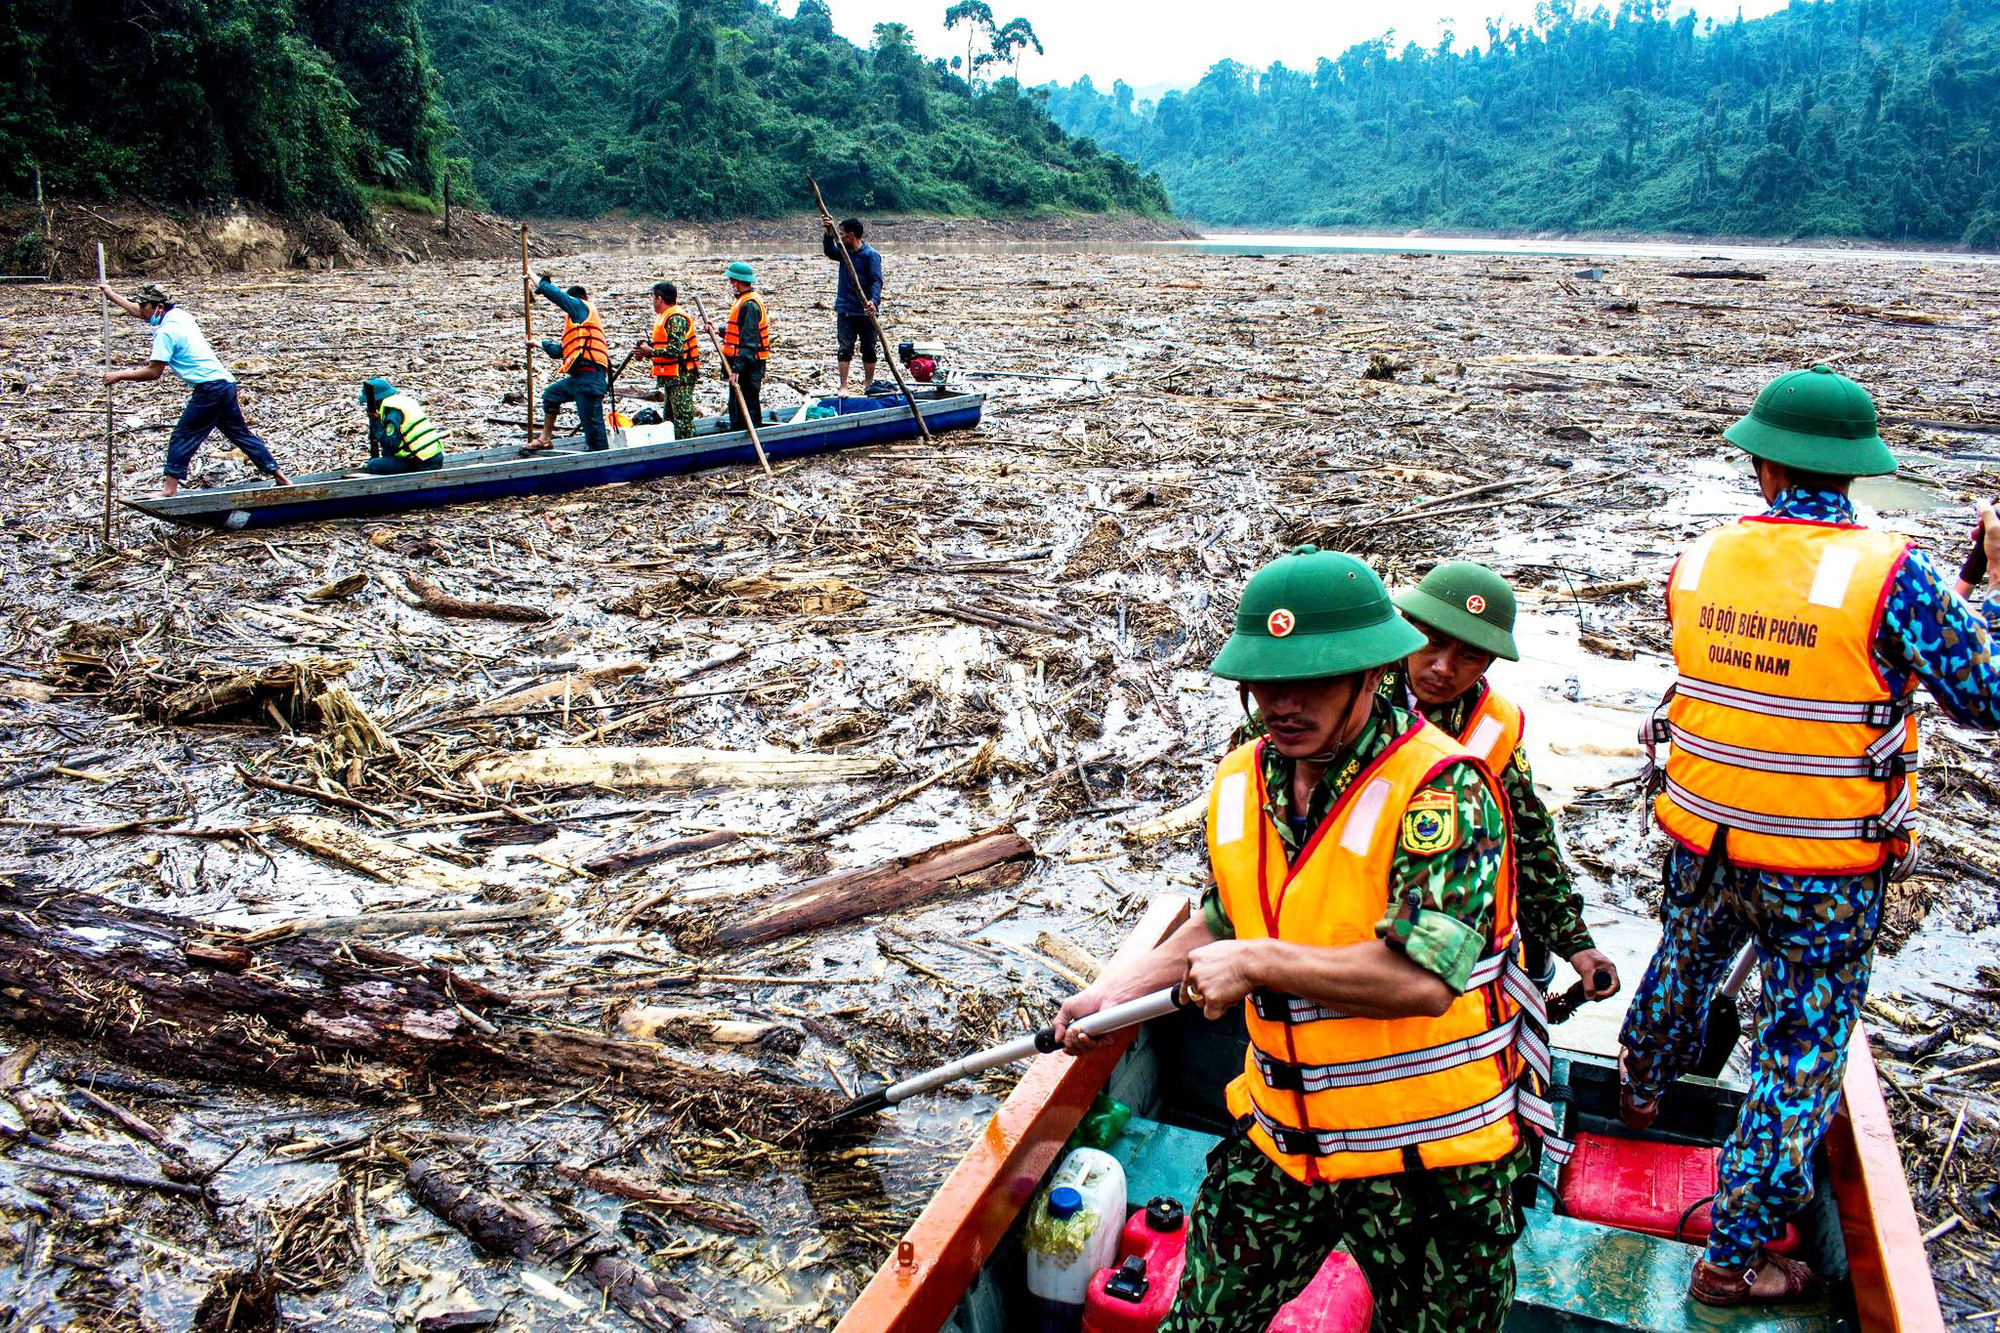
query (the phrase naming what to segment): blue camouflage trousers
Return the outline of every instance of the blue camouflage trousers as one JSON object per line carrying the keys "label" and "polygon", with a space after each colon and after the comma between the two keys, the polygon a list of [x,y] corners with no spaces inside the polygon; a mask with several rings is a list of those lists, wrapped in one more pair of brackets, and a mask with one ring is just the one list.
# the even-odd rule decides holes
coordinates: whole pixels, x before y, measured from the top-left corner
{"label": "blue camouflage trousers", "polygon": [[1700,1054],[1710,999],[1745,942],[1753,944],[1761,978],[1758,1012],[1751,1033],[1749,1088],[1734,1133],[1722,1150],[1707,1259],[1739,1272],[1755,1261],[1758,1249],[1775,1238],[1813,1195],[1812,1156],[1837,1107],[1849,1043],[1866,992],[1885,893],[1882,875],[1794,876],[1724,865],[1704,892],[1698,889],[1702,859],[1676,847],[1666,867],[1662,941],[1636,991],[1619,1038],[1626,1051],[1626,1078],[1638,1100],[1652,1100],[1692,1067]]}

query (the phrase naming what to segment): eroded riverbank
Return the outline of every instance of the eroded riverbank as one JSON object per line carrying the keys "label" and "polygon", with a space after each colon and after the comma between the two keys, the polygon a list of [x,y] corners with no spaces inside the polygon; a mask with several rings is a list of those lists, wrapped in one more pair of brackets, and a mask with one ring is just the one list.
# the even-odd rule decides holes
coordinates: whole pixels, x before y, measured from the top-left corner
{"label": "eroded riverbank", "polygon": [[[116,552],[96,542],[101,449],[95,299],[75,289],[0,290],[0,452],[7,460],[3,867],[19,892],[96,891],[202,922],[259,928],[311,917],[517,904],[546,914],[367,938],[521,998],[494,1018],[547,1032],[651,1029],[678,1059],[845,1092],[1039,1021],[1073,981],[1036,943],[1046,931],[1103,957],[1154,893],[1197,891],[1199,837],[1182,818],[1240,713],[1205,671],[1243,577],[1286,545],[1310,540],[1366,554],[1394,584],[1450,554],[1492,560],[1528,591],[1528,659],[1509,676],[1604,938],[1642,949],[1661,847],[1636,802],[1634,729],[1667,677],[1659,594],[1675,550],[1754,499],[1718,431],[1783,367],[1828,359],[1875,389],[1910,465],[1876,517],[1957,564],[1969,497],[2000,490],[1995,449],[1993,288],[1984,270],[1855,257],[1787,266],[1760,283],[1671,277],[1682,264],[1513,257],[928,254],[890,250],[893,334],[952,345],[967,371],[1084,377],[976,381],[996,394],[981,432],[791,465],[375,521],[235,535],[175,534],[122,515]],[[828,1327],[1008,1084],[1002,1075],[900,1111],[862,1139],[774,1146],[610,1088],[420,1078],[370,1104],[265,1093],[119,1067],[98,1093],[148,1118],[213,1174],[213,1200],[51,1174],[30,1161],[158,1176],[172,1155],[72,1094],[99,1061],[90,1046],[0,1031],[3,1125],[47,1138],[0,1160],[1,1251],[21,1327],[187,1328],[226,1274],[273,1255],[288,1317],[327,1328],[399,1327],[452,1308],[505,1308],[502,1325],[626,1323],[560,1270],[487,1262],[408,1195],[405,1157],[576,1211],[745,1327]],[[1989,1309],[1996,1106],[1977,1063],[1995,1004],[1991,745],[1925,710],[1927,867],[1898,892],[1873,1015],[1925,1224],[1963,1218],[1932,1250],[1949,1308]],[[358,382],[386,374],[424,400],[457,444],[510,439],[521,381],[518,277],[491,263],[182,283],[279,458],[299,470],[362,456]],[[1034,846],[1026,873],[887,918],[707,956],[676,945],[775,888],[1008,824]],[[873,776],[811,784],[511,792],[467,777],[481,754],[587,741],[883,757]],[[757,254],[780,344],[766,405],[830,387],[830,266],[816,256]],[[373,724],[333,728],[281,689],[214,715],[168,712],[173,692],[243,670],[317,660]],[[646,286],[662,275],[714,292],[717,257],[585,252],[552,265],[599,297],[620,343],[641,333]],[[292,816],[329,817],[451,870],[376,879],[301,846]],[[149,485],[179,392],[120,389],[121,485]],[[460,597],[535,607],[536,622],[443,619],[420,605],[411,574]],[[679,1208],[628,1201],[558,1170],[611,1170]],[[600,858],[721,832],[737,836],[619,871]],[[717,1020],[777,1025],[748,1044],[717,1044]],[[119,322],[117,361],[143,356],[142,330]],[[555,689],[495,712],[493,700],[541,684]],[[236,474],[212,443],[202,465]]]}

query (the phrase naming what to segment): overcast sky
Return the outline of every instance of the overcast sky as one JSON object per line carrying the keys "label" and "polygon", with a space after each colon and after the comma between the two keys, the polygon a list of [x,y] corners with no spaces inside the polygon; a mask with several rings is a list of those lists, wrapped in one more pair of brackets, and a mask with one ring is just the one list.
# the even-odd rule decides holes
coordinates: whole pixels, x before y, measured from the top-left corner
{"label": "overcast sky", "polygon": [[[1017,15],[1028,18],[1048,51],[1041,57],[1028,50],[1021,72],[1024,83],[1069,82],[1085,73],[1106,90],[1117,77],[1141,89],[1156,84],[1190,85],[1218,60],[1230,57],[1259,70],[1276,60],[1309,70],[1320,56],[1331,56],[1393,28],[1399,45],[1411,39],[1434,46],[1443,20],[1451,20],[1460,46],[1484,44],[1487,15],[1525,24],[1532,21],[1535,0],[1278,0],[1254,0],[1243,9],[1213,0],[989,0],[1000,24]],[[965,27],[948,34],[941,19],[951,0],[829,0],[839,32],[866,47],[876,22],[899,21],[911,26],[926,56],[963,54]],[[1782,0],[1694,0],[1696,13],[1723,19],[1741,12],[1752,18],[1784,8]],[[778,0],[785,13],[794,11],[796,0]]]}

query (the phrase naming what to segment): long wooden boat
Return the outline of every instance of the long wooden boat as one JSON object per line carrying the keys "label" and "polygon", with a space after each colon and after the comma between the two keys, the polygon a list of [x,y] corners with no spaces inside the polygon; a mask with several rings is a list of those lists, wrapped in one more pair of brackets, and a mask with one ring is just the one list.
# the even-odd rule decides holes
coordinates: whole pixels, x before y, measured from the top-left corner
{"label": "long wooden boat", "polygon": [[[1132,1207],[1163,1193],[1189,1204],[1200,1183],[1206,1152],[1229,1127],[1219,1091],[1241,1064],[1245,1036],[1240,1019],[1210,1024],[1187,1011],[1150,1023],[1117,1046],[1076,1060],[1059,1053],[1036,1060],[838,1325],[838,1333],[997,1333],[1028,1325],[1019,1238],[1021,1217],[1100,1091],[1135,1109],[1134,1117],[1110,1150],[1125,1167]],[[1523,1202],[1527,1226],[1516,1249],[1518,1289],[1506,1326],[1513,1333],[1553,1330],[1651,1330],[1661,1333],[1755,1329],[1763,1333],[1935,1333],[1945,1326],[1869,1049],[1858,1030],[1850,1054],[1840,1111],[1816,1158],[1818,1195],[1796,1220],[1801,1255],[1829,1280],[1827,1296],[1786,1307],[1716,1309],[1693,1303],[1685,1294],[1695,1246],[1566,1214],[1551,1189]],[[1557,1047],[1556,1082],[1567,1091],[1571,1130],[1605,1139],[1715,1145],[1726,1139],[1743,1096],[1739,1087],[1690,1079],[1675,1087],[1653,1131],[1634,1136],[1617,1124],[1615,1058]],[[1149,948],[1186,918],[1186,899],[1158,899],[1119,953],[1123,959]],[[1567,1170],[1588,1169],[1589,1156],[1581,1152]]]}
{"label": "long wooden boat", "polygon": [[[156,518],[185,525],[235,529],[370,515],[630,482],[757,461],[748,432],[729,430],[726,416],[699,418],[693,437],[673,440],[671,427],[637,427],[613,434],[611,448],[590,452],[579,435],[560,439],[551,450],[531,451],[518,444],[448,454],[443,467],[425,472],[377,475],[351,469],[298,476],[290,487],[274,487],[260,479],[222,487],[181,491],[173,497],[125,500],[127,506]],[[768,409],[758,435],[771,461],[916,438],[920,430],[905,398],[896,395],[820,400],[839,415],[785,418]],[[985,395],[936,389],[917,392],[916,403],[932,433],[976,427],[980,421]]]}

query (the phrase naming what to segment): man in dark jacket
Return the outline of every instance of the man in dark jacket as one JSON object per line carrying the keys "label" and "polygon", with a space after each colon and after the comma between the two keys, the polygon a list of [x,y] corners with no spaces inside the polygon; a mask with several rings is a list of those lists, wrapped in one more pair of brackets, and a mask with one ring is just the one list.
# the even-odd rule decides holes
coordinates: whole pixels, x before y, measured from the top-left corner
{"label": "man in dark jacket", "polygon": [[[860,344],[863,366],[863,393],[873,379],[878,355],[878,342],[872,317],[880,300],[882,287],[882,260],[877,250],[863,241],[864,223],[855,217],[841,221],[837,228],[830,214],[821,214],[824,226],[823,249],[825,256],[840,266],[835,304],[839,393],[846,395],[856,343]],[[840,262],[843,248],[852,262],[854,275],[850,276],[847,264]],[[858,289],[853,278],[861,280]]]}

